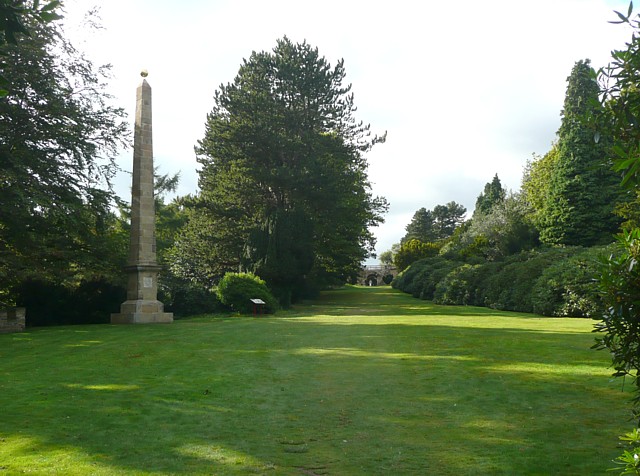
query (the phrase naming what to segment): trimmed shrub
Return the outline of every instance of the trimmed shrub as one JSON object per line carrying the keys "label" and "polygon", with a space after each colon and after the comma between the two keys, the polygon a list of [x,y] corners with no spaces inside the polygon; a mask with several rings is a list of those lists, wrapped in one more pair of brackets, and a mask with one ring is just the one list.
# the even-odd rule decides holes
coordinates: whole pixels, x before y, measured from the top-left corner
{"label": "trimmed shrub", "polygon": [[433,299],[434,292],[437,284],[442,279],[452,270],[461,264],[441,257],[433,257],[420,260],[413,263],[396,278],[392,283],[393,287],[419,298],[428,300]]}
{"label": "trimmed shrub", "polygon": [[384,284],[387,285],[391,284],[394,278],[392,274],[385,274],[382,279]]}
{"label": "trimmed shrub", "polygon": [[70,324],[91,324],[110,323],[110,314],[119,312],[121,303],[125,301],[127,294],[125,287],[114,284],[105,279],[93,279],[95,280],[82,281],[76,289],[72,290],[71,295],[71,300],[67,306],[76,309],[71,314]]}
{"label": "trimmed shrub", "polygon": [[437,285],[450,273],[455,269],[460,266],[460,263],[455,261],[451,261],[440,258],[441,259],[436,260],[421,274],[419,278],[421,285],[419,297],[424,300],[433,300]]}
{"label": "trimmed shrub", "polygon": [[602,313],[603,308],[598,295],[594,277],[598,274],[600,258],[611,251],[610,247],[599,247],[586,249],[578,247],[563,248],[546,248],[523,252],[510,256],[503,261],[489,262],[482,264],[464,264],[441,257],[429,258],[417,261],[399,275],[392,283],[394,287],[421,299],[432,300],[437,304],[482,306],[503,310],[543,314],[548,316],[593,317]]}
{"label": "trimmed shrub", "polygon": [[602,314],[604,310],[595,279],[601,267],[601,258],[612,251],[610,247],[595,247],[587,249],[576,249],[576,254],[555,262],[545,269],[541,275],[535,282],[532,291],[533,312],[548,316],[589,317],[594,317]]}
{"label": "trimmed shrub", "polygon": [[467,277],[469,288],[469,305],[485,307],[487,306],[487,297],[493,277],[499,274],[504,266],[504,262],[498,261],[496,262],[489,262],[480,265]]}
{"label": "trimmed shrub", "polygon": [[70,291],[65,287],[59,284],[49,283],[41,280],[29,279],[19,284],[14,290],[17,306],[26,308],[26,327],[41,326],[47,326],[69,324],[68,307],[70,300]]}
{"label": "trimmed shrub", "polygon": [[400,273],[398,275],[392,282],[392,287],[400,290],[406,293],[413,294],[414,281],[416,276],[423,268],[427,264],[427,260],[423,259],[415,262],[407,268]]}
{"label": "trimmed shrub", "polygon": [[481,266],[475,265],[465,264],[453,270],[442,279],[437,285],[434,294],[433,302],[437,304],[452,305],[474,305],[477,292],[477,288],[476,284]]}
{"label": "trimmed shrub", "polygon": [[278,307],[277,301],[269,290],[264,280],[250,273],[226,273],[219,283],[216,292],[217,296],[224,305],[235,311],[245,314],[250,314],[253,310],[253,305],[250,300],[253,299],[261,299],[265,302],[264,313],[274,313]]}
{"label": "trimmed shrub", "polygon": [[533,312],[532,290],[535,282],[541,276],[545,269],[555,262],[563,260],[573,251],[568,248],[555,248],[532,251],[526,251],[509,257],[499,271],[489,278],[488,285],[484,299],[487,307],[503,310],[523,312]]}

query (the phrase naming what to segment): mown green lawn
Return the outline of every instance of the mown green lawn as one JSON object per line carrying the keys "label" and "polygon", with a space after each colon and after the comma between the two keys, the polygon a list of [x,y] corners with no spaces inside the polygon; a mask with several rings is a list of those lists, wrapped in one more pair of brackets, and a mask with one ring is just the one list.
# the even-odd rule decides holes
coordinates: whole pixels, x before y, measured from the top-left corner
{"label": "mown green lawn", "polygon": [[594,339],[591,320],[541,318],[478,308],[435,306],[387,288],[348,288],[324,294],[321,300],[272,317],[199,317],[162,325],[113,326],[101,325],[32,329],[22,334],[0,335],[0,474],[138,474],[394,475],[539,474],[577,475],[604,474],[618,454],[617,436],[630,429],[630,392],[622,392],[620,381],[610,381],[608,354],[589,349]]}

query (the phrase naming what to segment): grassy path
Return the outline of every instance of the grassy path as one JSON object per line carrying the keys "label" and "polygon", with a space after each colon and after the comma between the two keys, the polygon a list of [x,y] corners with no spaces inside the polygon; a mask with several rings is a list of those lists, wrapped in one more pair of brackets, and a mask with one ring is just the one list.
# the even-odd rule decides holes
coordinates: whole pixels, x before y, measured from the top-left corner
{"label": "grassy path", "polygon": [[319,301],[270,318],[193,318],[165,326],[79,326],[29,330],[25,334],[0,335],[0,474],[123,474],[130,475],[207,474],[326,475],[603,474],[617,454],[616,437],[632,425],[627,421],[630,395],[609,380],[608,355],[588,349],[593,342],[590,320],[538,318],[477,308],[438,307],[386,288],[348,288],[324,294]]}

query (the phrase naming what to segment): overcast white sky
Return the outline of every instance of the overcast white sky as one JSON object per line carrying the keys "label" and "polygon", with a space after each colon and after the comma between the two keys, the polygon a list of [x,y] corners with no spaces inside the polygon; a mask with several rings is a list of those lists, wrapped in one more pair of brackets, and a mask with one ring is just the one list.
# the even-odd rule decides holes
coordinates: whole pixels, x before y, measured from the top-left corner
{"label": "overcast white sky", "polygon": [[[271,50],[284,34],[297,43],[306,40],[332,63],[344,57],[348,83],[352,83],[359,117],[377,133],[388,131],[387,143],[376,146],[368,156],[374,194],[386,197],[391,205],[385,224],[375,229],[380,253],[399,241],[415,210],[456,200],[472,212],[477,197],[496,172],[506,188],[518,191],[524,165],[533,154],[547,153],[558,129],[568,76],[575,61],[590,58],[595,68],[608,64],[611,49],[622,47],[632,37],[629,28],[607,23],[616,18],[612,10],[627,11],[628,0],[487,0],[429,1],[327,0],[319,1],[283,0],[109,0],[65,0],[67,23],[72,26],[89,8],[99,3],[104,30],[87,35],[71,29],[75,44],[97,63],[113,64],[112,93],[133,119],[140,70],[147,69],[153,93],[154,157],[162,173],[181,171],[180,195],[197,191],[197,165],[192,147],[203,137],[206,114],[213,108],[213,94],[220,84],[232,82],[242,61],[254,51]],[[116,185],[119,196],[129,199],[130,178],[122,174]],[[131,170],[132,150],[121,155],[119,163],[125,170]]]}

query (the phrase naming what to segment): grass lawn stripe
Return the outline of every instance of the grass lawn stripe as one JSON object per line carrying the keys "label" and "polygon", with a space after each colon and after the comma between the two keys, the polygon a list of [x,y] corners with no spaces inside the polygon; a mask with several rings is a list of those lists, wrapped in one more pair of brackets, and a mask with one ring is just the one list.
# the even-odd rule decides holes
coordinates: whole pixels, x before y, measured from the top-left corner
{"label": "grass lawn stripe", "polygon": [[610,382],[607,354],[590,350],[592,321],[581,319],[553,319],[467,307],[440,307],[385,288],[350,288],[324,293],[320,300],[268,318],[204,316],[162,325],[116,326],[105,325],[32,329],[22,334],[0,335],[0,473],[169,475],[174,474],[335,474],[564,474],[603,474],[618,453],[616,437],[632,426],[628,419],[631,394],[622,392],[620,382]]}

